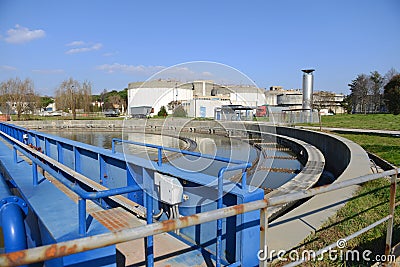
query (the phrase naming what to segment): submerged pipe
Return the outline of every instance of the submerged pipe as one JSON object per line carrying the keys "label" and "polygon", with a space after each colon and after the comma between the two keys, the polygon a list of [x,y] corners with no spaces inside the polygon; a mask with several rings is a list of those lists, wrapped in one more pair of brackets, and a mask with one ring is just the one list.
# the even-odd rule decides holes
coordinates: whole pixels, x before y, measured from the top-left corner
{"label": "submerged pipe", "polygon": [[0,175],[0,222],[2,229],[4,241],[5,249],[6,253],[27,249],[27,241],[24,221],[24,217],[27,212],[27,206],[25,202],[18,197],[12,195],[8,189],[8,187],[4,179]]}

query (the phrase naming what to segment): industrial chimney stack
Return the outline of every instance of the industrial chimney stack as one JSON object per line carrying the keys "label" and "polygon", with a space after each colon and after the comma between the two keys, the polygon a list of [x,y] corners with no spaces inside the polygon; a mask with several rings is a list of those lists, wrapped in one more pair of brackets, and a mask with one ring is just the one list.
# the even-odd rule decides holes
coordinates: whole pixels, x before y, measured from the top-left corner
{"label": "industrial chimney stack", "polygon": [[306,110],[312,111],[313,95],[313,76],[312,71],[313,73],[314,69],[304,69],[303,71],[302,69],[303,75],[303,86],[302,91],[303,89],[303,96],[302,107],[305,111]]}

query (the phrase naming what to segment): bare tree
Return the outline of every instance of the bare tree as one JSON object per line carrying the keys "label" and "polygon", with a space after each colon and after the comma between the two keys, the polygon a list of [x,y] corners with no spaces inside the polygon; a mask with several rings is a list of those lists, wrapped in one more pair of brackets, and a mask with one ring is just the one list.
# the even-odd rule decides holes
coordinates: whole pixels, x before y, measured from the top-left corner
{"label": "bare tree", "polygon": [[0,99],[2,108],[9,114],[13,109],[16,113],[19,120],[22,114],[27,114],[33,112],[38,104],[38,98],[34,91],[33,81],[27,78],[22,82],[18,77],[14,79],[10,79],[6,81],[1,83],[0,88]]}
{"label": "bare tree", "polygon": [[79,108],[83,108],[87,113],[90,109],[91,103],[92,89],[91,91],[92,86],[90,82],[86,80],[82,83],[81,90],[81,96],[80,101]]}
{"label": "bare tree", "polygon": [[319,92],[314,93],[313,98],[313,107],[317,109],[319,111],[325,108],[329,110],[327,111],[334,111],[335,105],[335,94],[331,92],[321,91]]}
{"label": "bare tree", "polygon": [[391,81],[393,77],[399,74],[399,73],[396,69],[392,67],[384,76],[384,83],[385,85]]}
{"label": "bare tree", "polygon": [[81,84],[76,80],[69,78],[68,80],[64,80],[60,85],[56,91],[56,102],[57,106],[64,110],[68,110],[72,113],[74,121],[76,118],[76,109],[84,109],[85,111],[89,111],[90,104],[91,100],[91,82],[85,81]]}
{"label": "bare tree", "polygon": [[369,77],[371,84],[370,86],[372,98],[373,99],[372,103],[374,112],[378,112],[381,110],[382,100],[382,91],[384,83],[384,77],[376,71],[372,71]]}

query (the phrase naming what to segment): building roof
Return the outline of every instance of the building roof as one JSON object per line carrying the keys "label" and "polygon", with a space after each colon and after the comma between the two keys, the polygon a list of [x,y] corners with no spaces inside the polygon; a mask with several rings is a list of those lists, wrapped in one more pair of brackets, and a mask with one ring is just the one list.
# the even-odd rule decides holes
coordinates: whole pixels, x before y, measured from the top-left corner
{"label": "building roof", "polygon": [[225,85],[217,84],[212,81],[207,80],[205,81],[196,81],[184,83],[180,81],[174,80],[167,80],[157,79],[159,80],[154,80],[142,82],[132,82],[128,84],[128,89],[143,88],[169,88],[178,87],[184,89],[192,89],[193,85],[195,86],[195,90],[202,90],[203,82],[205,82],[206,88],[207,91],[216,90],[224,94],[232,92],[239,93],[257,93],[264,94],[265,89],[256,87],[252,85]]}

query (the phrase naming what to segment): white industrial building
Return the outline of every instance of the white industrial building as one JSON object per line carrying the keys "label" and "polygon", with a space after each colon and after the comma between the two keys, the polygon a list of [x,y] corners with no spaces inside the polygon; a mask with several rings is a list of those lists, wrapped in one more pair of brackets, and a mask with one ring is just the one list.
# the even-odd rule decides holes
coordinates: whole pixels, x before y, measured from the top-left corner
{"label": "white industrial building", "polygon": [[[233,85],[226,86],[213,83],[212,81],[195,81],[187,83],[182,83],[178,81],[170,80],[160,80],[144,82],[133,82],[128,85],[128,115],[133,115],[137,107],[147,106],[152,108],[152,115],[157,114],[162,106],[168,107],[168,104],[174,101],[179,102],[183,106],[189,117],[214,117],[216,108],[219,108],[225,105],[242,105],[254,109],[258,106],[266,103],[265,90],[253,86]],[[168,113],[172,113],[172,110],[168,110]]]}
{"label": "white industrial building", "polygon": [[[269,91],[265,91],[266,99],[266,105],[270,107],[274,110],[278,110],[278,111],[290,109],[291,110],[299,110],[303,108],[303,93],[301,89],[291,89],[287,90],[280,86],[271,86]],[[333,93],[333,92],[318,91],[313,93],[313,108],[320,110],[325,110],[330,113],[340,114],[346,112],[342,105],[341,105],[344,99],[344,94]]]}
{"label": "white industrial building", "polygon": [[[217,111],[220,111],[222,106],[237,105],[245,107],[247,116],[249,111],[254,111],[261,106],[266,106],[277,112],[282,112],[282,110],[310,110],[314,108],[320,109],[326,109],[331,112],[343,114],[344,110],[341,106],[344,96],[343,94],[339,94],[324,92],[313,92],[312,85],[312,70],[304,70],[303,85],[303,90],[299,89],[286,90],[279,86],[272,86],[268,91],[264,89],[253,86],[241,85],[223,85],[217,84],[212,81],[203,80],[184,83],[174,80],[155,80],[144,82],[133,82],[128,84],[128,115],[135,116],[139,111],[139,117],[156,115],[164,105],[170,115],[173,111],[170,103],[181,105],[189,117],[199,117],[216,118]],[[303,94],[304,88],[308,88],[306,98]]]}

